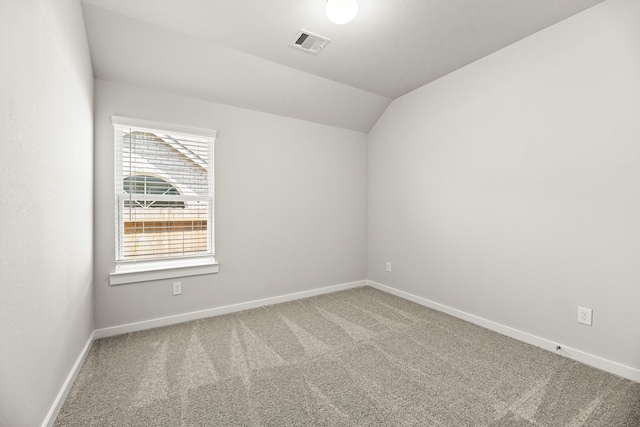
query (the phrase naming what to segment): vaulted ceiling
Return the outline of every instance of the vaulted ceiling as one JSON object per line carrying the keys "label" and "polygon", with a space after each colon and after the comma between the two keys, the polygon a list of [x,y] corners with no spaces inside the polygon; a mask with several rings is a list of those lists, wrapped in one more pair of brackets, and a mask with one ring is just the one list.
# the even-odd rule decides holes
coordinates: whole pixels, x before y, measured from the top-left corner
{"label": "vaulted ceiling", "polygon": [[[364,132],[368,131],[393,99],[601,2],[594,0],[359,0],[359,13],[351,23],[339,26],[330,22],[324,12],[326,0],[83,0],[83,10],[95,76],[101,79],[136,85],[192,97]],[[328,46],[316,56],[288,46],[300,29],[330,38]]]}

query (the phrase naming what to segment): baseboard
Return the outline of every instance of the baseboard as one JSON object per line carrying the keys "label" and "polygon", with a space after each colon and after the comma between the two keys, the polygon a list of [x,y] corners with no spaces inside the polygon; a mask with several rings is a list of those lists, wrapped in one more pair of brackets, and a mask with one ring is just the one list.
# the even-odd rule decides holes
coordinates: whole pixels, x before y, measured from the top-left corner
{"label": "baseboard", "polygon": [[324,287],[311,290],[262,299],[209,309],[154,319],[94,330],[95,339],[108,337],[181,323],[194,320],[226,314],[269,305],[301,299],[318,295],[364,286],[369,283],[365,280]]}
{"label": "baseboard", "polygon": [[42,424],[42,427],[52,427],[76,378],[88,354],[95,337],[95,333],[93,331],[90,336],[67,377]]}
{"label": "baseboard", "polygon": [[[509,337],[547,350],[571,359],[640,383],[640,370],[573,348],[557,342],[548,340],[484,318],[402,291],[373,281],[367,280],[369,286],[414,302],[419,304],[453,316]],[[556,350],[557,346],[561,346],[561,350]]]}

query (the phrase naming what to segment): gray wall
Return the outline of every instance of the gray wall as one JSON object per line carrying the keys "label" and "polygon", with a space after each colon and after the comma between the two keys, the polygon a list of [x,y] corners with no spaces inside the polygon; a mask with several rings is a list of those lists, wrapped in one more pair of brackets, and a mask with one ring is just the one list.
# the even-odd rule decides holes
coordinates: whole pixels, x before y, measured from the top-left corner
{"label": "gray wall", "polygon": [[0,221],[0,426],[33,427],[41,424],[93,330],[92,259],[93,113],[93,78],[80,7],[76,1],[29,0],[25,1],[1,1],[0,10],[0,178],[3,190]]}
{"label": "gray wall", "polygon": [[[368,278],[426,299],[638,369],[640,365],[640,309],[640,119],[640,3],[636,0],[610,0],[485,58],[394,101],[369,134],[369,246]],[[594,308],[593,327],[577,324],[577,305]],[[385,261],[392,261],[392,273],[384,272]]]}
{"label": "gray wall", "polygon": [[[96,80],[95,146],[95,257],[96,325],[98,329],[207,309],[366,279],[367,163],[367,134],[134,87]],[[216,249],[221,271],[217,274],[113,286],[109,285],[108,276],[114,269],[113,129],[109,118],[115,115],[218,130],[215,148]],[[171,282],[183,281],[183,295],[172,297]]]}

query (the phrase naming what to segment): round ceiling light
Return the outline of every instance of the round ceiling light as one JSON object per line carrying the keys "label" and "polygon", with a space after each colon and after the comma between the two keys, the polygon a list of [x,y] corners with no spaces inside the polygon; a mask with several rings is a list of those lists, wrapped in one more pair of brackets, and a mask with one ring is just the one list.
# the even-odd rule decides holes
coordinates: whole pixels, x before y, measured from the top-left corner
{"label": "round ceiling light", "polygon": [[358,5],[356,0],[327,0],[326,9],[325,8],[326,14],[330,21],[336,24],[345,24],[353,20],[358,11]]}

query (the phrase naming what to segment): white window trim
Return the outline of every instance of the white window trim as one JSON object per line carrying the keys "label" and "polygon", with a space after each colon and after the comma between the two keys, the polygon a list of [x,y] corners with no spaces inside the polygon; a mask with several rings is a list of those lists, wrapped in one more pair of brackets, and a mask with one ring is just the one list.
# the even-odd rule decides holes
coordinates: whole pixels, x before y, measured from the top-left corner
{"label": "white window trim", "polygon": [[113,125],[122,125],[155,131],[165,131],[168,133],[184,133],[192,135],[212,138],[216,139],[217,131],[208,129],[182,126],[178,125],[131,118],[113,115],[111,118]]}
{"label": "white window trim", "polygon": [[[215,260],[214,238],[211,243],[214,255],[198,256],[194,257],[137,261],[116,261],[114,272],[110,273],[109,280],[110,285],[117,285],[149,281],[219,273],[219,263]],[[145,129],[165,131],[169,133],[185,133],[191,135],[206,137],[215,139],[217,132],[209,129],[186,127],[177,125],[112,115],[112,125],[125,125]],[[212,207],[211,215],[216,208]],[[215,187],[214,189],[214,205],[215,203]]]}
{"label": "white window trim", "polygon": [[120,262],[116,264],[115,272],[109,274],[110,285],[116,285],[149,281],[192,276],[218,273],[219,269],[219,264],[212,255],[211,256],[198,257],[175,259],[168,259],[132,262]]}

